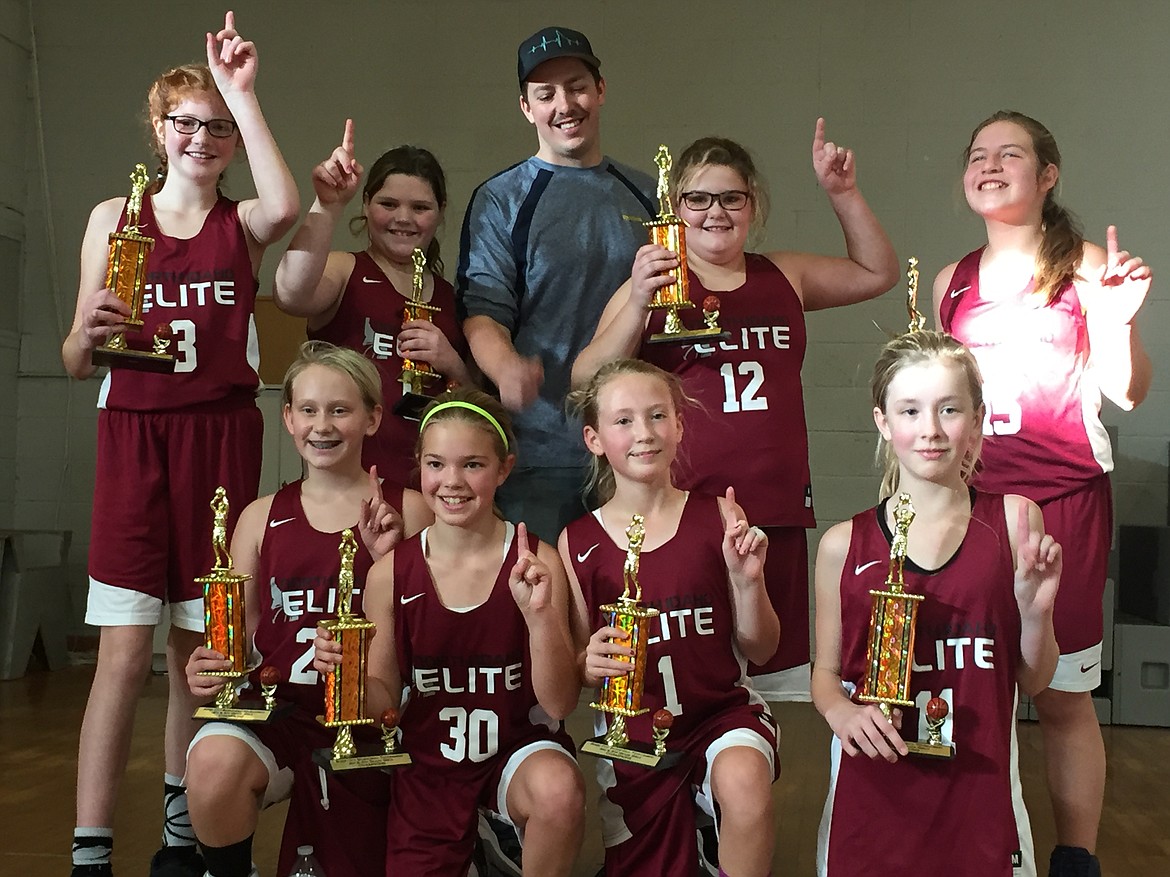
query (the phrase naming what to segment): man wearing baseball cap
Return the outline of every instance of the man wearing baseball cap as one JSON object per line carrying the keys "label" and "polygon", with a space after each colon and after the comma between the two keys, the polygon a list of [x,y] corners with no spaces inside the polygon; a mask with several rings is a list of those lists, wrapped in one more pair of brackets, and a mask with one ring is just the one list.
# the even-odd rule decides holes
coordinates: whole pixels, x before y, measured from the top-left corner
{"label": "man wearing baseball cap", "polygon": [[545,27],[520,43],[517,61],[521,111],[537,132],[537,154],[491,177],[474,191],[463,224],[456,286],[464,330],[476,363],[498,387],[502,401],[514,414],[521,462],[496,496],[508,520],[522,520],[543,539],[554,545],[563,526],[585,512],[580,498],[586,470],[579,425],[569,422],[564,409],[572,362],[592,336],[607,300],[629,275],[635,253],[648,239],[640,221],[656,215],[654,178],[608,159],[600,148],[600,113],[607,93],[598,58],[585,34],[563,27]]}

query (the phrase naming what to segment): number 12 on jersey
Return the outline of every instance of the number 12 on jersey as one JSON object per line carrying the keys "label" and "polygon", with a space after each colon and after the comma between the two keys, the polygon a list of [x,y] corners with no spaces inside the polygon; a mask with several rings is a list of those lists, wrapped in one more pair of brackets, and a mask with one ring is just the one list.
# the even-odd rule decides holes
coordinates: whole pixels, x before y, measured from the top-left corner
{"label": "number 12 on jersey", "polygon": [[[768,398],[759,394],[765,378],[762,365],[755,361],[739,362],[737,368],[731,363],[725,363],[719,366],[724,385],[724,394],[723,411],[728,414],[743,411],[768,410]],[[742,389],[737,388],[736,371],[741,378],[748,378]]]}

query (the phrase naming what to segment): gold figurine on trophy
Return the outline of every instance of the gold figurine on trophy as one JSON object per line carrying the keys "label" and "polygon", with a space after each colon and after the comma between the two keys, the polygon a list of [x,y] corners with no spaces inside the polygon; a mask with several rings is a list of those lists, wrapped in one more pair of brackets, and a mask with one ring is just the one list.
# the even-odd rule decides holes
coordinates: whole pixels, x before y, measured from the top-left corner
{"label": "gold figurine on trophy", "polygon": [[214,562],[210,572],[194,580],[204,586],[205,647],[222,655],[231,663],[230,668],[220,671],[202,671],[200,675],[224,678],[225,682],[213,704],[197,708],[193,718],[250,723],[266,723],[278,718],[291,708],[291,704],[277,705],[274,691],[281,680],[279,670],[271,666],[263,667],[260,672],[262,705],[240,706],[237,683],[249,673],[247,665],[249,642],[246,627],[246,609],[245,584],[252,577],[232,572],[233,563],[228,547],[227,518],[230,505],[225,488],[219,485],[210,504],[213,512],[212,543]]}
{"label": "gold figurine on trophy", "polygon": [[175,368],[175,357],[168,352],[172,334],[170,324],[162,324],[155,333],[150,350],[130,349],[125,340],[125,331],[139,332],[145,324],[141,318],[147,259],[155,243],[154,238],[141,234],[139,219],[148,179],[146,165],[138,163],[130,176],[132,185],[126,208],[127,223],[123,230],[109,234],[109,254],[106,287],[130,308],[130,316],[123,321],[127,328],[112,335],[92,352],[92,361],[95,366],[121,367],[144,371],[171,373]]}
{"label": "gold figurine on trophy", "polygon": [[907,309],[910,321],[908,325],[908,333],[913,333],[923,330],[925,326],[926,318],[917,308],[918,285],[919,281],[918,260],[915,256],[910,256],[907,261]]}
{"label": "gold figurine on trophy", "polygon": [[[910,496],[904,492],[898,496],[894,511],[895,533],[891,544],[889,569],[884,589],[869,591],[873,599],[865,674],[858,699],[862,703],[876,703],[887,718],[891,718],[893,706],[913,707],[915,703],[910,697],[910,682],[913,665],[918,607],[925,597],[905,591],[904,582],[904,564],[907,556],[908,532],[916,514]],[[940,729],[950,708],[942,698],[934,698],[927,705],[929,736],[928,741],[906,741],[910,753],[950,758],[954,753],[954,746],[942,743]]]}
{"label": "gold figurine on trophy", "polygon": [[674,717],[665,709],[658,710],[653,717],[653,746],[629,741],[625,719],[649,712],[642,704],[646,670],[650,620],[660,614],[657,609],[641,606],[642,589],[638,576],[641,550],[645,536],[644,516],[635,514],[626,532],[628,539],[627,555],[623,567],[623,593],[616,603],[604,604],[599,608],[606,616],[606,624],[626,632],[630,647],[634,652],[633,656],[613,655],[613,659],[631,664],[632,668],[628,673],[604,678],[597,701],[589,706],[611,715],[607,734],[583,743],[582,751],[601,757],[606,757],[654,768],[666,767],[678,760],[679,753],[666,753],[665,741]]}
{"label": "gold figurine on trophy", "polygon": [[351,610],[354,587],[354,561],[357,550],[357,542],[352,529],[345,529],[339,546],[340,562],[337,591],[337,617],[321,624],[341,647],[341,662],[325,678],[324,714],[316,718],[321,724],[338,730],[333,749],[315,749],[312,759],[324,769],[336,771],[375,767],[394,767],[411,763],[410,756],[399,749],[396,736],[398,710],[388,709],[382,715],[384,753],[372,755],[359,755],[352,731],[353,726],[374,724],[376,720],[366,715],[367,660],[370,640],[376,627],[374,623]]}
{"label": "gold figurine on trophy", "polygon": [[[403,388],[402,398],[394,405],[394,413],[411,420],[419,420],[423,410],[433,398],[424,392],[427,383],[443,378],[428,363],[410,359],[404,356],[401,377]],[[424,270],[428,261],[422,248],[415,248],[412,255],[413,271],[411,301],[404,306],[403,321],[420,320],[433,321],[433,314],[442,310],[437,306],[422,301],[424,286]]]}
{"label": "gold figurine on trophy", "polygon": [[669,194],[669,172],[672,166],[672,158],[666,145],[660,145],[654,161],[659,170],[657,189],[659,212],[658,218],[643,223],[649,229],[650,241],[669,250],[677,256],[680,265],[669,273],[676,279],[670,284],[657,290],[647,308],[667,311],[663,332],[650,335],[649,343],[685,341],[722,337],[727,334],[718,326],[719,299],[710,295],[702,301],[704,326],[700,329],[687,329],[683,326],[678,311],[695,307],[689,296],[689,279],[687,269],[685,221],[676,215]]}

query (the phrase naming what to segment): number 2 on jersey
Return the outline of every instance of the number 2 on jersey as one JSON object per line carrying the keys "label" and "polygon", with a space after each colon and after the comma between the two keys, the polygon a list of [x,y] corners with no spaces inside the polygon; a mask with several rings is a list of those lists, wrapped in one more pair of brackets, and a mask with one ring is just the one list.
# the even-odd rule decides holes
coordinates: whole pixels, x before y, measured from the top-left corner
{"label": "number 2 on jersey", "polygon": [[764,380],[763,366],[757,361],[745,361],[738,363],[738,375],[749,378],[742,390],[737,392],[735,373],[732,363],[724,363],[720,368],[720,373],[723,379],[725,394],[723,409],[724,413],[734,413],[742,411],[768,410],[768,399],[764,396],[758,395]]}

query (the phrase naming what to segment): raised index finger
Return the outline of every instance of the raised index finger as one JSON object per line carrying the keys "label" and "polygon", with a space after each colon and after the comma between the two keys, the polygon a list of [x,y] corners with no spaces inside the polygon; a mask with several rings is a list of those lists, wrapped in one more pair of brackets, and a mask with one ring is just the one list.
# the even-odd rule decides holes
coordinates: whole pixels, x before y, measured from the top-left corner
{"label": "raised index finger", "polygon": [[524,554],[528,549],[528,542],[526,526],[524,522],[519,522],[516,527],[517,559],[523,558]]}
{"label": "raised index finger", "polygon": [[818,117],[816,124],[814,133],[813,148],[815,155],[819,155],[823,149],[825,141],[824,130],[825,132],[825,119],[822,117]]}
{"label": "raised index finger", "polygon": [[355,150],[354,137],[354,124],[352,118],[347,118],[346,120],[342,143],[342,149],[352,156]]}
{"label": "raised index finger", "polygon": [[369,481],[373,498],[376,499],[382,499],[383,497],[381,480],[379,478],[377,472],[376,464],[370,466],[369,473]]}
{"label": "raised index finger", "polygon": [[1117,229],[1115,225],[1110,225],[1107,227],[1106,238],[1107,265],[1112,268],[1118,264],[1118,257],[1119,251]]}
{"label": "raised index finger", "polygon": [[224,29],[228,31],[235,31],[234,12],[229,9],[225,14],[225,20]]}

